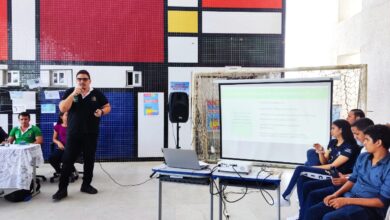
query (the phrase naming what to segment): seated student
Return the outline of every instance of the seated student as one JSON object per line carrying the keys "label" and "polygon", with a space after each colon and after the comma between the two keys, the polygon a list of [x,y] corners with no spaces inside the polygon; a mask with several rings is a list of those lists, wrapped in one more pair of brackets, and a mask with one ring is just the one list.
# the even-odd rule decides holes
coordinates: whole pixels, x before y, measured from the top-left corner
{"label": "seated student", "polygon": [[365,114],[363,110],[359,109],[353,109],[348,112],[348,115],[346,119],[351,125],[356,121],[361,118],[365,118]]}
{"label": "seated student", "polygon": [[[52,142],[56,144],[57,148],[54,150],[49,158],[49,161],[52,166],[55,170],[57,175],[61,173],[61,163],[64,152],[66,141],[67,121],[67,117],[68,113],[67,112],[63,113],[61,112],[58,119],[57,123],[54,127]],[[73,166],[73,171],[75,171],[75,169]]]}
{"label": "seated student", "polygon": [[21,144],[26,143],[41,144],[43,143],[43,139],[41,131],[38,127],[34,125],[30,125],[30,114],[26,112],[23,112],[18,115],[18,119],[20,123],[20,127],[15,127],[11,130],[9,134],[8,141],[11,145],[12,143],[16,144]]}
{"label": "seated student", "polygon": [[[298,192],[302,195],[298,198],[300,199],[299,204],[300,205],[299,218],[297,219],[303,219],[305,213],[308,208],[322,201],[326,196],[331,194],[338,190],[348,179],[349,174],[345,175],[339,172],[339,178],[335,178],[324,180],[317,180],[305,181],[301,186],[301,190],[298,186]],[[353,123],[351,127],[352,132],[359,146],[359,147],[363,147],[363,143],[365,135],[363,133],[366,128],[375,124],[372,120],[368,118],[361,118]]]}
{"label": "seated student", "polygon": [[[326,170],[328,170],[332,167],[336,167],[340,172],[345,173],[351,173],[353,166],[360,151],[356,144],[356,141],[353,136],[350,125],[346,120],[340,119],[332,123],[331,131],[331,135],[335,138],[330,141],[328,145],[328,149],[326,152],[321,145],[317,144],[314,145],[319,158],[319,164],[315,166],[299,166],[296,168],[288,186],[282,196],[285,201],[281,200],[282,204],[283,203],[289,202],[289,198],[296,184],[302,185],[306,179],[300,176],[304,173],[313,173],[318,174],[327,175]],[[298,193],[298,197],[300,197],[302,193]]]}
{"label": "seated student", "polygon": [[[356,121],[359,119],[364,118],[365,118],[365,113],[360,109],[353,109],[349,111],[346,119],[349,123],[351,125]],[[319,163],[319,159],[316,153],[315,149],[309,149],[307,152],[307,161],[304,165],[313,166]]]}
{"label": "seated student", "polygon": [[323,202],[321,202],[311,207],[306,214],[305,219],[322,219],[326,220],[333,219],[352,219],[356,220],[365,219],[384,219],[390,202],[390,156],[389,152],[390,142],[390,129],[383,125],[374,125],[367,128],[364,132],[365,136],[364,145],[367,151],[366,153],[362,153],[359,157],[354,168],[353,172],[349,178],[348,182],[343,185],[338,191],[324,198]]}

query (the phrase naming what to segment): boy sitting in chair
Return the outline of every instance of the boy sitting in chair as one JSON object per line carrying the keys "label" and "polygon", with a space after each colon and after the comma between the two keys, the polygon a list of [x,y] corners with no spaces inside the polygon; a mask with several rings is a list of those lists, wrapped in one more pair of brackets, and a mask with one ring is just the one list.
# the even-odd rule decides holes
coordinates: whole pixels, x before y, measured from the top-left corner
{"label": "boy sitting in chair", "polygon": [[367,152],[360,155],[356,163],[352,174],[347,182],[337,191],[331,195],[325,197],[324,201],[315,205],[309,209],[305,219],[322,219],[326,220],[335,219],[352,219],[356,220],[363,219],[384,219],[390,200],[390,156],[389,152],[390,142],[390,129],[384,125],[374,125],[367,128],[364,132],[365,136],[364,145]]}

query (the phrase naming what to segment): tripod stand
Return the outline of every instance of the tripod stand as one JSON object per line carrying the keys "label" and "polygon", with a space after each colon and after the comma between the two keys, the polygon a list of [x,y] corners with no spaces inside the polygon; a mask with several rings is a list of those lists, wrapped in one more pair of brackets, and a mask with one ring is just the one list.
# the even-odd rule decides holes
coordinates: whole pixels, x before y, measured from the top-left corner
{"label": "tripod stand", "polygon": [[176,149],[180,149],[181,147],[179,145],[179,132],[180,126],[178,121],[177,123],[177,127],[176,132],[177,130],[177,135],[176,140],[177,138],[176,145]]}

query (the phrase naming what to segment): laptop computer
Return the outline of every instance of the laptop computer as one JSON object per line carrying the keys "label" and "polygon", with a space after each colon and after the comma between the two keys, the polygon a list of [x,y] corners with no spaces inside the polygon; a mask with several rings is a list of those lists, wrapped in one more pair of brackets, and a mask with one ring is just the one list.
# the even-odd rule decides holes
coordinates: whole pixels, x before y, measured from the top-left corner
{"label": "laptop computer", "polygon": [[189,150],[175,149],[163,148],[163,153],[166,164],[170,167],[177,168],[188,169],[199,170],[204,169],[208,167],[208,164],[202,162],[200,163],[196,154],[195,150]]}

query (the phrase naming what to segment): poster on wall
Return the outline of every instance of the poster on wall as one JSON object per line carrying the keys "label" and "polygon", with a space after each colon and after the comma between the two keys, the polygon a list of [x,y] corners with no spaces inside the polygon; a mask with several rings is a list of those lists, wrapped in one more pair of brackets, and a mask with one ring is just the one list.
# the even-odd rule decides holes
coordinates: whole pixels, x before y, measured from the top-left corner
{"label": "poster on wall", "polygon": [[45,97],[45,99],[49,100],[50,99],[60,99],[60,96],[59,91],[44,91]]}
{"label": "poster on wall", "polygon": [[[28,109],[36,110],[36,92],[32,92],[28,91],[28,92],[11,91],[10,93],[10,97],[12,101],[12,104],[13,110],[17,110],[18,111],[22,108],[24,108],[24,111]],[[18,112],[13,112],[16,113]]]}
{"label": "poster on wall", "polygon": [[158,93],[145,93],[144,96],[144,115],[146,116],[150,116],[159,115],[159,108]]}
{"label": "poster on wall", "polygon": [[189,94],[189,82],[170,82],[170,91],[173,92],[184,92],[188,94]]}
{"label": "poster on wall", "polygon": [[54,104],[41,104],[41,113],[44,114],[52,114],[56,113],[56,105]]}
{"label": "poster on wall", "polygon": [[215,100],[207,100],[207,112],[206,116],[207,124],[207,131],[211,132],[214,131],[218,131],[220,130],[219,115],[219,102]]}

